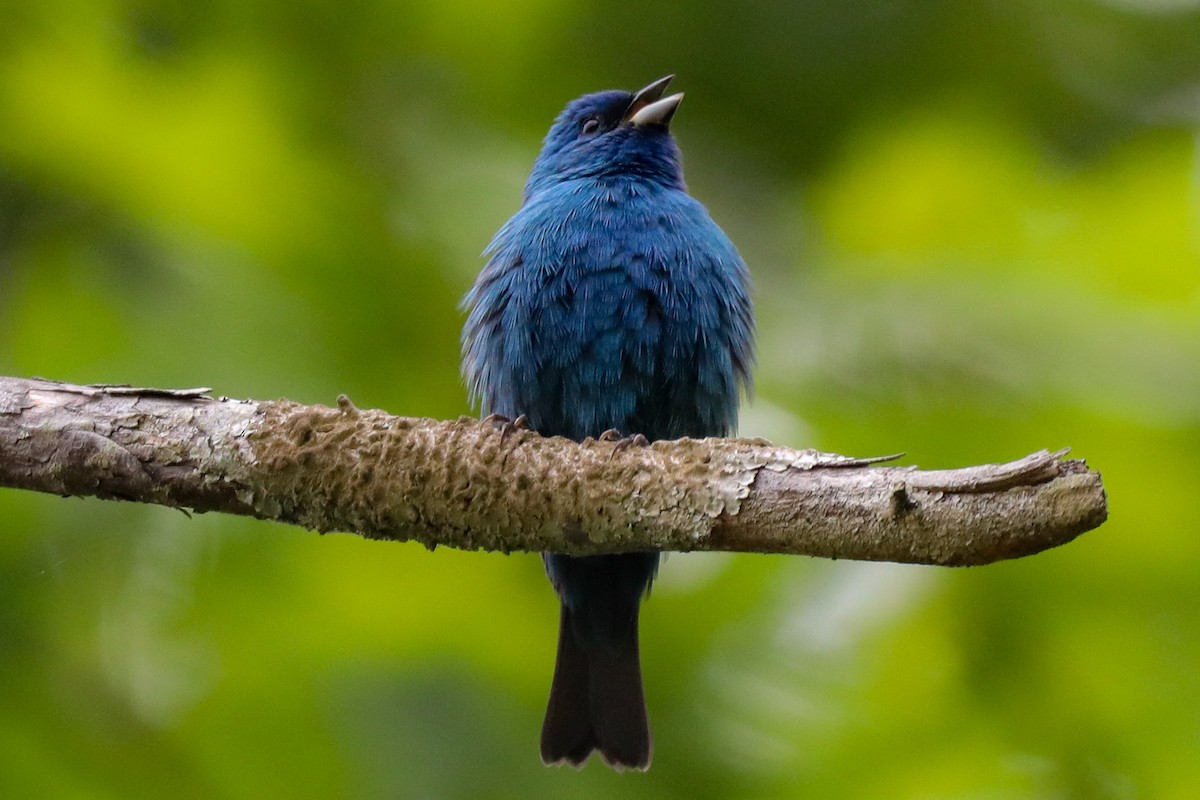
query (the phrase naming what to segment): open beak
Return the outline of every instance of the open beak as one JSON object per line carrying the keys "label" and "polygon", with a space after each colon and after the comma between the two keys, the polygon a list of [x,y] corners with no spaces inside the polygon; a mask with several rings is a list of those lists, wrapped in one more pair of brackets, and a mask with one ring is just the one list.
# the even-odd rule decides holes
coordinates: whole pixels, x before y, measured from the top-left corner
{"label": "open beak", "polygon": [[681,92],[663,98],[663,92],[675,76],[668,75],[653,82],[636,93],[625,114],[624,121],[636,126],[656,124],[666,126],[668,125],[683,97]]}

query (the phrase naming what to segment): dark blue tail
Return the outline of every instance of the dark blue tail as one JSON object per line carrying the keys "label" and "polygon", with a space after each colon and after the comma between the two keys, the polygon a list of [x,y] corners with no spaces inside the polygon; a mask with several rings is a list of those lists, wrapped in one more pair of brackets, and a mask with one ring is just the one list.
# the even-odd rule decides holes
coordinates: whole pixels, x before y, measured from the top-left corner
{"label": "dark blue tail", "polygon": [[651,740],[641,677],[638,640],[638,615],[640,602],[653,577],[659,554],[636,553],[619,555],[576,558],[554,554],[544,555],[548,573],[562,601],[556,664],[541,739],[542,761],[581,766],[596,749],[615,768],[648,769],[651,757]]}

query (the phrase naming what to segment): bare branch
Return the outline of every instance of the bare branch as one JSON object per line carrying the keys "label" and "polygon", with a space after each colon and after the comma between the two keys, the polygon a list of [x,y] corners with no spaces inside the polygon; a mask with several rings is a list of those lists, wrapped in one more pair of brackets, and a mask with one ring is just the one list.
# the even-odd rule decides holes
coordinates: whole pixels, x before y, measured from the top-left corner
{"label": "bare branch", "polygon": [[0,486],[255,516],[324,531],[350,531],[369,538],[417,541],[466,549],[551,551],[580,554],[643,550],[725,550],[948,565],[980,564],[1034,553],[1069,541],[1106,520],[1107,508],[1100,475],[1081,462],[1043,451],[1011,463],[940,471],[869,465],[875,461],[778,447],[759,439],[678,440],[641,447],[591,440],[579,443],[467,418],[445,422],[357,409],[343,396],[336,408],[211,398],[205,389],[170,390],[78,385],[0,377]]}

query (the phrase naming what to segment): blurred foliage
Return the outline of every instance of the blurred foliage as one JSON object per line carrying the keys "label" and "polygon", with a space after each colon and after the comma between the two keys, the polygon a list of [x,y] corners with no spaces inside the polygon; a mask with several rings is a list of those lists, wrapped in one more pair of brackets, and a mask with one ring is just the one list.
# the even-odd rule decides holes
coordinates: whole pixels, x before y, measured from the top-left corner
{"label": "blurred foliage", "polygon": [[1113,520],[1071,545],[1030,559],[964,571],[714,554],[669,557],[643,617],[644,663],[658,752],[648,776],[543,769],[535,750],[552,663],[557,608],[536,557],[444,552],[153,508],[2,492],[0,511],[0,797],[591,797],[1186,798],[1200,780],[1200,525],[1189,513],[1200,477],[1192,443],[1200,443],[1200,4],[1192,0],[897,0],[623,5],[552,0],[330,3],[8,0],[0,19],[0,374],[172,386],[212,385],[221,394],[331,403],[338,393],[402,414],[449,417],[468,412],[458,373],[459,301],[492,232],[513,212],[543,131],[568,98],[676,72],[688,98],[676,122],[692,188],[741,247],[757,281],[762,342],[757,391],[742,432],[864,456],[900,450],[929,468],[999,460],[1066,444],[1105,474]]}

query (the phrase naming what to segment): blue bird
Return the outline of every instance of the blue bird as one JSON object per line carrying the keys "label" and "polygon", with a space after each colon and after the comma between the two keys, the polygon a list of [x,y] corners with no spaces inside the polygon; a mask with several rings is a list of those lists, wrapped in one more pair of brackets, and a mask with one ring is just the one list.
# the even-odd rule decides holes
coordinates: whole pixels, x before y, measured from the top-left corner
{"label": "blue bird", "polygon": [[[733,245],[700,203],[686,193],[679,151],[668,127],[683,95],[663,96],[671,75],[636,92],[608,91],[586,95],[569,103],[552,125],[525,187],[522,207],[497,233],[484,254],[489,259],[464,300],[463,371],[473,397],[486,412],[513,419],[523,414],[533,431],[579,440],[615,429],[628,437],[640,434],[650,440],[729,435],[735,430],[741,389],[749,387],[754,327],[747,268]],[[581,557],[544,553],[545,570],[561,601],[557,658],[541,739],[542,761],[581,766],[595,749],[614,768],[647,769],[651,759],[651,739],[641,679],[638,643],[638,608],[657,571],[658,552]]]}

